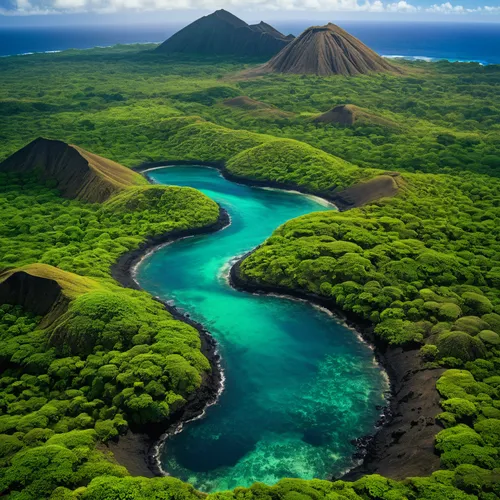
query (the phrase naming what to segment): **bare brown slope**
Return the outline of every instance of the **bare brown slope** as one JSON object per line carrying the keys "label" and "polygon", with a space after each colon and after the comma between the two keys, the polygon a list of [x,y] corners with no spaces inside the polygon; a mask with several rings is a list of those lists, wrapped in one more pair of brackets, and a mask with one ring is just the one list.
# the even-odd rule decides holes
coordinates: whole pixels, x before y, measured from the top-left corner
{"label": "bare brown slope", "polygon": [[339,124],[345,126],[354,126],[356,123],[361,124],[369,124],[390,127],[398,127],[397,123],[369,112],[369,111],[351,104],[337,106],[326,112],[314,118],[314,122],[318,123],[335,124]]}
{"label": "bare brown slope", "polygon": [[115,193],[129,186],[145,184],[146,182],[139,174],[117,163],[89,152],[79,147],[67,144],[61,141],[38,138],[0,163],[0,172],[10,172],[21,173],[38,172],[44,177],[57,181],[57,186],[63,196],[90,202],[103,202]]}
{"label": "bare brown slope", "polygon": [[205,55],[209,56],[220,55],[232,55],[268,58],[276,54],[290,42],[290,38],[285,36],[277,30],[265,23],[254,25],[249,25],[224,9],[220,9],[209,15],[200,18],[173,35],[159,46],[156,51],[161,53],[170,54],[176,53]]}
{"label": "bare brown slope", "polygon": [[256,74],[272,72],[276,73],[313,74],[321,76],[338,75],[351,76],[376,72],[401,72],[398,68],[389,63],[349,33],[334,24],[330,23],[324,26],[314,26],[309,28],[272,58],[266,65],[255,71]]}
{"label": "bare brown slope", "polygon": [[359,207],[376,200],[397,195],[404,186],[404,180],[398,172],[387,172],[367,181],[356,184],[342,191],[335,194],[335,202],[343,209]]}

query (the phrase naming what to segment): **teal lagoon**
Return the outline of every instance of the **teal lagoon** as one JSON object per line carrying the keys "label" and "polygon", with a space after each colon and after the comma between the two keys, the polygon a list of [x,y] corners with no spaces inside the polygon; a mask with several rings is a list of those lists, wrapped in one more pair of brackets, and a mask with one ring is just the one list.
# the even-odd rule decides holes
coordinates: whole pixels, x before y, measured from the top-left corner
{"label": "teal lagoon", "polygon": [[202,491],[210,492],[250,485],[257,481],[272,484],[285,477],[324,479],[341,474],[354,465],[352,439],[372,433],[389,389],[385,372],[376,362],[372,350],[358,335],[325,311],[306,302],[270,295],[254,295],[234,290],[228,284],[228,272],[235,259],[264,241],[278,226],[292,218],[315,211],[335,209],[324,201],[296,193],[244,186],[225,180],[216,169],[194,166],[175,166],[148,171],[150,178],[157,183],[197,188],[219,203],[230,215],[232,225],[216,233],[183,239],[158,249],[143,260],[136,270],[136,279],[143,288],[165,300],[170,301],[208,329],[218,342],[225,376],[224,390],[216,404],[208,408],[204,417],[186,424],[181,432],[167,438],[160,454],[161,467],[169,474],[189,482]]}

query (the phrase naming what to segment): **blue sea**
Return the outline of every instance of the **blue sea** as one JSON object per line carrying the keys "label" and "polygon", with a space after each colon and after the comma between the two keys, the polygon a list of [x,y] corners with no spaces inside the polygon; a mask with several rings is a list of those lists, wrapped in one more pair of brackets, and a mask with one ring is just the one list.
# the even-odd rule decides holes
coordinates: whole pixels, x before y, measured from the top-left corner
{"label": "blue sea", "polygon": [[[444,59],[452,61],[473,61],[485,64],[500,64],[500,23],[454,23],[365,22],[344,21],[337,23],[383,56],[401,56],[413,58]],[[161,42],[181,28],[182,24],[143,24],[139,25],[111,26],[99,25],[44,27],[0,27],[0,56],[17,55],[29,53],[59,51],[72,48],[81,49],[119,44]],[[274,26],[284,33],[300,34],[303,29],[318,22],[304,21],[300,22],[273,22]]]}

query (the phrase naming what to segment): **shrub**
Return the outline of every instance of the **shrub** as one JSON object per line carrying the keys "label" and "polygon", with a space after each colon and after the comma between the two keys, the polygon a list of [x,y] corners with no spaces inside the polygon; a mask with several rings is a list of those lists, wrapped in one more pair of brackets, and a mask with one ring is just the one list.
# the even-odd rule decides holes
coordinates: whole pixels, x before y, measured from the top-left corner
{"label": "shrub", "polygon": [[478,413],[475,404],[465,399],[461,398],[452,398],[442,402],[441,404],[446,411],[451,413],[455,416],[457,420],[462,420],[466,419],[469,420]]}
{"label": "shrub", "polygon": [[491,302],[488,298],[484,296],[474,292],[465,292],[462,296],[463,301],[464,299],[464,304],[469,311],[474,314],[480,315],[491,313],[493,309]]}
{"label": "shrub", "polygon": [[480,339],[471,336],[465,332],[455,331],[453,332],[446,332],[440,335],[438,339],[437,345],[439,352],[441,358],[450,357],[457,358],[465,362],[474,360],[485,356],[486,350],[483,343]]}
{"label": "shrub", "polygon": [[475,335],[479,333],[482,329],[488,328],[488,324],[478,317],[474,316],[466,316],[460,318],[456,321],[452,327],[452,331],[453,330],[463,331],[471,335]]}
{"label": "shrub", "polygon": [[460,424],[441,431],[436,436],[436,450],[443,452],[448,452],[454,450],[460,450],[465,445],[483,445],[483,441],[480,435],[468,426],[464,424]]}
{"label": "shrub", "polygon": [[479,338],[483,343],[495,346],[500,345],[500,335],[491,330],[482,330],[478,335]]}
{"label": "shrub", "polygon": [[500,419],[492,419],[480,420],[474,427],[475,431],[479,433],[486,444],[491,446],[496,447],[500,446]]}
{"label": "shrub", "polygon": [[457,304],[451,303],[445,303],[439,305],[437,313],[439,317],[442,321],[453,321],[460,317],[462,313],[461,309]]}

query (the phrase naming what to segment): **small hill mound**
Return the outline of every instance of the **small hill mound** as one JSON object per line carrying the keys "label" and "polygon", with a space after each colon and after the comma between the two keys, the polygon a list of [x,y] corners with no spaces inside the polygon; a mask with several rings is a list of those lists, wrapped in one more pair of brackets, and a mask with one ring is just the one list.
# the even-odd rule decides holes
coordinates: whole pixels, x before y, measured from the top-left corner
{"label": "small hill mound", "polygon": [[20,305],[28,311],[39,316],[44,316],[40,325],[41,329],[49,326],[65,312],[70,302],[80,295],[100,288],[99,284],[93,280],[44,264],[33,264],[7,271],[0,274],[0,304]]}
{"label": "small hill mound", "polygon": [[143,177],[122,165],[89,152],[79,147],[67,144],[61,141],[38,138],[0,163],[0,172],[23,173],[39,173],[45,178],[54,179],[63,196],[90,202],[102,202],[117,192],[130,186],[143,184],[147,183]]}
{"label": "small hill mound", "polygon": [[297,38],[284,48],[265,65],[256,71],[260,73],[277,73],[310,74],[322,76],[339,75],[350,76],[380,72],[401,72],[398,68],[389,63],[349,33],[334,24],[330,23],[324,26],[314,26],[307,29]]}
{"label": "small hill mound", "polygon": [[339,124],[348,127],[354,126],[355,124],[362,125],[376,125],[388,127],[398,127],[397,123],[374,114],[364,109],[351,104],[337,106],[326,112],[316,117],[313,121],[317,123],[334,124]]}
{"label": "small hill mound", "polygon": [[223,104],[227,106],[232,107],[248,110],[268,109],[273,108],[273,106],[253,99],[249,97],[245,96],[239,96],[234,98],[225,100]]}
{"label": "small hill mound", "polygon": [[396,172],[387,172],[367,181],[356,184],[340,192],[335,195],[336,200],[335,202],[340,208],[345,209],[362,206],[373,201],[383,198],[396,196],[404,185],[404,181],[400,174]]}
{"label": "small hill mound", "polygon": [[259,57],[270,57],[276,54],[289,43],[290,39],[266,23],[261,23],[254,25],[250,25],[227,11],[220,9],[195,21],[178,32],[161,44],[155,51],[167,54],[180,53],[206,55],[229,55]]}
{"label": "small hill mound", "polygon": [[294,115],[293,114],[281,110],[272,105],[256,100],[246,96],[239,96],[234,98],[223,101],[223,105],[234,109],[238,109],[252,113],[253,115],[262,116],[267,116],[275,118],[286,118]]}

